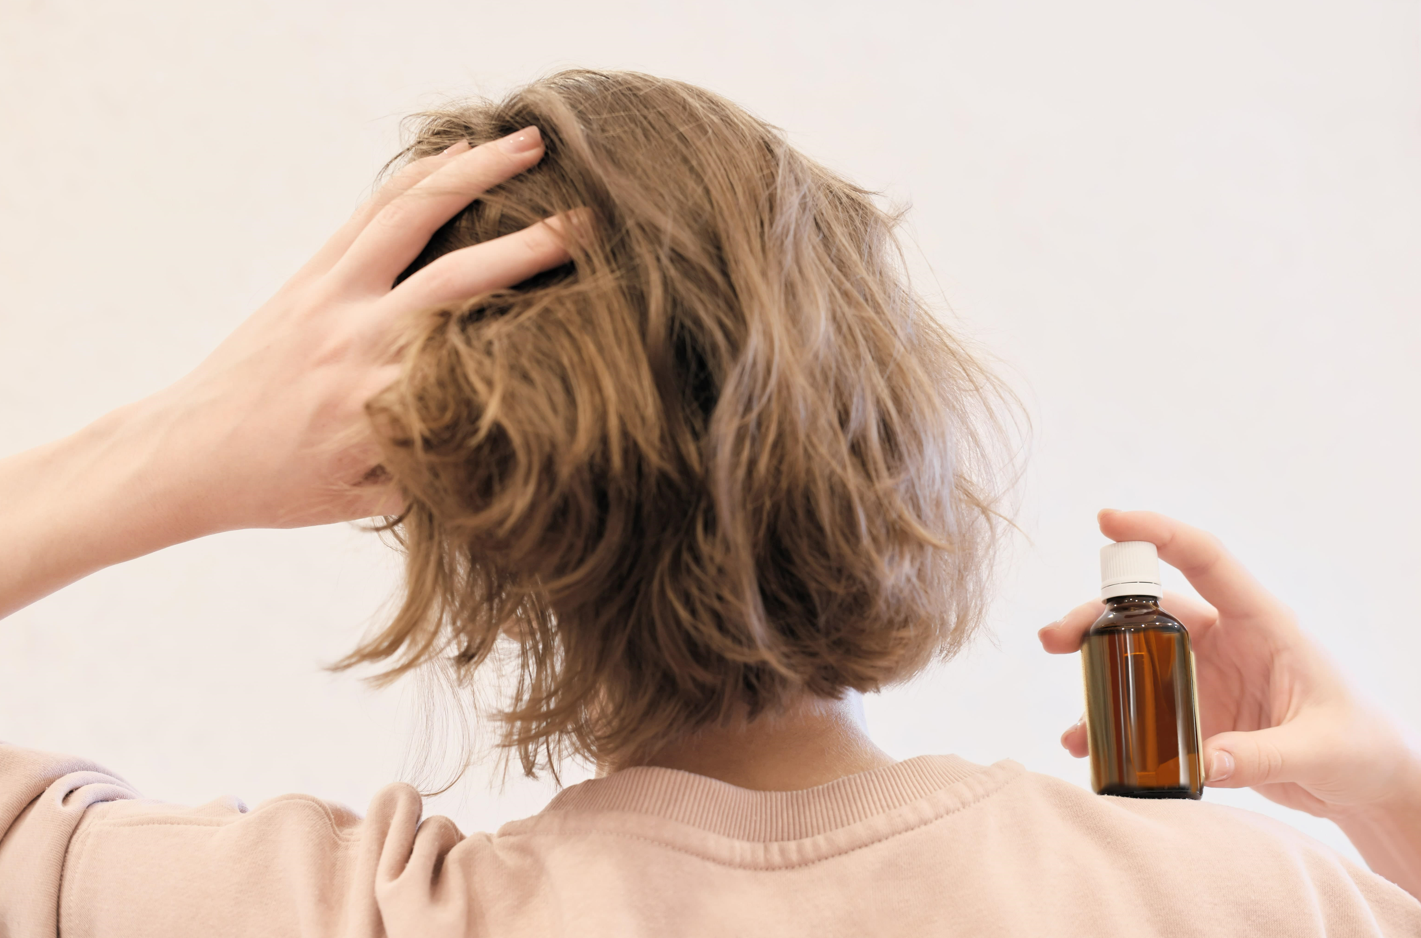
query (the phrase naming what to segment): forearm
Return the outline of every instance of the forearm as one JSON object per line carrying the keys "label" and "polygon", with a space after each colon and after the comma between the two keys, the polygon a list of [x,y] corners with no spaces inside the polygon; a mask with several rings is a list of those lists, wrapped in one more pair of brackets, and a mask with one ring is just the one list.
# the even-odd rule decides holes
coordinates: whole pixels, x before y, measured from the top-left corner
{"label": "forearm", "polygon": [[1373,871],[1389,879],[1421,900],[1421,754],[1414,754],[1396,788],[1396,795],[1384,805],[1334,814],[1332,818],[1348,837]]}
{"label": "forearm", "polygon": [[142,402],[116,410],[64,439],[0,460],[0,604],[1,617],[95,571],[205,533],[202,516],[177,496],[169,469],[161,457],[173,436],[171,421],[153,402]]}

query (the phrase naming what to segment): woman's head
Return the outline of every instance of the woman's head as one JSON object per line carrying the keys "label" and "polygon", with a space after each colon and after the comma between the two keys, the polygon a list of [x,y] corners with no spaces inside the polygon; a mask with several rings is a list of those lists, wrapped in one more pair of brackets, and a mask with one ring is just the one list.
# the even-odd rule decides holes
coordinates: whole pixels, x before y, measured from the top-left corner
{"label": "woman's head", "polygon": [[777,130],[716,95],[685,84],[638,74],[571,71],[534,83],[500,101],[465,104],[422,115],[405,158],[425,157],[465,138],[476,145],[532,124],[541,129],[547,153],[538,165],[483,196],[441,230],[407,273],[449,251],[514,231],[553,214],[585,206],[589,220],[570,235],[573,263],[510,289],[428,314],[410,326],[403,376],[369,405],[389,471],[409,500],[395,529],[407,552],[406,592],[394,621],[344,662],[394,660],[392,675],[446,654],[467,674],[493,658],[515,663],[518,679],[498,713],[527,771],[570,752],[619,763],[711,722],[770,711],[803,694],[826,697],[883,687],[958,649],[981,617],[994,543],[999,386],[927,310],[905,282],[892,232],[895,221],[864,192],[795,151]]}

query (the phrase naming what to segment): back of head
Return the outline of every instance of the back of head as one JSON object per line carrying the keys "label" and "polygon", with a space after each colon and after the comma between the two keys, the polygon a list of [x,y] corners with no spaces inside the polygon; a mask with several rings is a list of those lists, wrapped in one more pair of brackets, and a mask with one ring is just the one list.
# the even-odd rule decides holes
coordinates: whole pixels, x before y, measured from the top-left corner
{"label": "back of head", "polygon": [[999,386],[931,314],[905,282],[889,216],[867,194],[795,151],[777,130],[702,88],[640,74],[570,71],[533,83],[497,103],[475,102],[423,114],[405,158],[428,156],[464,138],[477,145],[529,125],[540,127],[547,151],[539,165],[486,193],[441,230],[407,274],[447,251],[504,235],[556,213],[586,206],[592,219],[569,234],[573,263],[517,286],[423,316],[409,326],[403,376],[369,405],[385,449],[384,466],[407,494],[409,509],[393,526],[407,553],[406,594],[394,621],[344,662],[393,660],[392,676],[441,655],[469,674],[493,658],[514,664],[518,682],[497,712],[528,773],[568,752],[618,763],[704,725],[734,716],[757,717],[804,693],[825,697],[880,688],[959,648],[981,617],[995,537]]}

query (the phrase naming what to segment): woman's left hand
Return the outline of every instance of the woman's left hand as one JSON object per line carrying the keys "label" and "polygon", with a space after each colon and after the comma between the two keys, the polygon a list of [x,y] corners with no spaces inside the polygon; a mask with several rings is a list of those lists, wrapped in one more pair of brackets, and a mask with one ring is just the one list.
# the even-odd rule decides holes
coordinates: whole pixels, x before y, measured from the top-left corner
{"label": "woman's left hand", "polygon": [[[1209,786],[1254,788],[1273,801],[1327,818],[1386,801],[1412,784],[1417,761],[1401,728],[1386,714],[1354,692],[1315,642],[1301,630],[1291,610],[1265,589],[1210,534],[1158,513],[1101,511],[1100,531],[1112,539],[1155,543],[1161,560],[1179,568],[1205,601],[1167,592],[1161,606],[1187,627],[1196,659],[1202,754]],[[1092,599],[1040,631],[1039,638],[1048,653],[1075,653],[1104,605]],[[1084,720],[1063,733],[1062,744],[1076,757],[1088,755]]]}
{"label": "woman's left hand", "polygon": [[[1160,559],[1181,571],[1205,601],[1166,592],[1161,606],[1187,627],[1195,654],[1206,785],[1214,787],[1250,787],[1277,803],[1336,821],[1374,870],[1421,897],[1421,756],[1406,727],[1352,689],[1319,646],[1303,632],[1291,610],[1265,589],[1210,534],[1157,513],[1104,511],[1098,517],[1101,533],[1114,541],[1147,541],[1156,545]],[[1039,632],[1044,650],[1056,654],[1075,654],[1103,606],[1093,599]],[[1065,732],[1061,743],[1076,757],[1088,755],[1087,734],[1082,722]]]}
{"label": "woman's left hand", "polygon": [[550,219],[511,235],[448,253],[392,288],[393,281],[418,255],[434,232],[483,191],[535,165],[544,153],[539,131],[532,127],[473,149],[465,142],[405,167],[353,216],[302,269],[188,376],[148,398],[115,411],[72,436],[0,462],[0,616],[104,566],[195,537],[235,528],[300,526],[360,518],[400,510],[399,496],[377,470],[379,454],[364,408],[367,401],[399,376],[396,341],[402,316],[515,284],[570,259],[560,237],[562,218]]}

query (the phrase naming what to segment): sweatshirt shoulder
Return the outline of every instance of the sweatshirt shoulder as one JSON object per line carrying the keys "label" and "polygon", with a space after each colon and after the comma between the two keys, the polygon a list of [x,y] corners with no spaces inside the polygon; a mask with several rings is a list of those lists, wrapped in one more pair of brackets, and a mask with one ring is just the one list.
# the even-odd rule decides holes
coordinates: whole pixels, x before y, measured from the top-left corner
{"label": "sweatshirt shoulder", "polygon": [[1413,923],[1421,922],[1421,903],[1401,888],[1290,825],[1259,813],[1203,800],[1135,798],[1099,795],[1053,776],[1025,770],[998,794],[999,823],[1028,827],[1037,844],[1073,863],[1087,877],[1097,873],[1103,879],[1119,875],[1194,878],[1233,893],[1246,883],[1294,884],[1310,904],[1330,895],[1328,902],[1383,907]]}
{"label": "sweatshirt shoulder", "polygon": [[1315,850],[1351,863],[1330,848],[1289,825],[1259,813],[1204,800],[1136,798],[1095,794],[1080,786],[1046,774],[1024,770],[1003,793],[1005,800],[1033,803],[1060,816],[1064,822],[1089,828],[1104,836],[1116,831],[1133,837],[1148,836],[1218,845],[1222,839],[1237,849],[1253,846],[1262,849]]}

